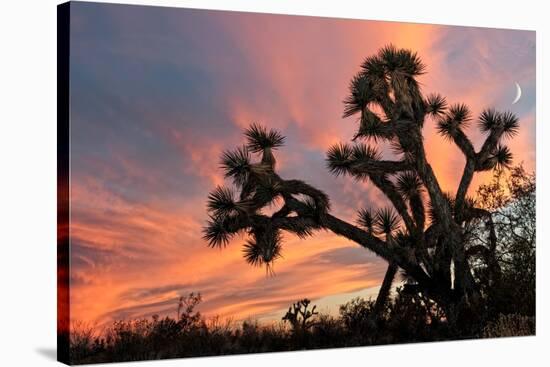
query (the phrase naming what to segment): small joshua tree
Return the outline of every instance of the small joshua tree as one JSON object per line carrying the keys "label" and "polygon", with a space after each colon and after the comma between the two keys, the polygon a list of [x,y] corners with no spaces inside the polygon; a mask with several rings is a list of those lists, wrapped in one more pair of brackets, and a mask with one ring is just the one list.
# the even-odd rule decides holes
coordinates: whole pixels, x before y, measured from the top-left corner
{"label": "small joshua tree", "polygon": [[[358,128],[352,142],[333,145],[327,152],[327,168],[336,176],[348,175],[359,181],[369,181],[389,199],[392,207],[373,211],[369,208],[360,209],[356,226],[330,214],[330,202],[326,194],[303,181],[282,179],[277,173],[274,152],[283,145],[285,138],[277,131],[253,124],[244,132],[248,144],[222,155],[222,167],[226,177],[232,179],[237,191],[219,186],[209,195],[207,207],[211,217],[203,233],[210,246],[223,248],[239,231],[250,236],[244,247],[244,257],[251,265],[263,265],[271,272],[273,262],[281,257],[283,230],[304,238],[313,235],[316,230],[325,229],[344,237],[373,252],[388,262],[388,269],[377,301],[379,310],[383,308],[397,269],[401,268],[408,281],[407,292],[419,292],[435,301],[446,310],[448,320],[453,321],[466,309],[477,312],[482,296],[470,269],[466,225],[473,220],[487,219],[490,244],[479,250],[489,262],[494,255],[496,237],[490,221],[491,212],[475,206],[467,194],[475,173],[510,166],[513,155],[503,143],[504,139],[513,137],[518,132],[519,120],[511,113],[485,109],[478,117],[477,126],[487,137],[477,152],[465,131],[474,118],[465,104],[448,105],[446,99],[438,94],[423,96],[416,78],[425,72],[425,66],[415,52],[388,46],[366,59],[350,84],[350,95],[345,99],[344,117],[358,115]],[[459,185],[453,193],[444,192],[426,156],[422,131],[424,123],[435,123],[439,134],[459,148],[466,160]],[[376,146],[381,143],[390,144],[397,158],[393,160],[384,159]],[[282,202],[282,208],[269,216],[262,211],[276,201]]]}
{"label": "small joshua tree", "polygon": [[310,300],[306,298],[292,304],[289,308],[282,320],[291,323],[292,329],[295,333],[307,332],[314,324],[312,318],[319,314],[316,310],[316,305],[313,306],[311,310],[307,310],[311,302]]}

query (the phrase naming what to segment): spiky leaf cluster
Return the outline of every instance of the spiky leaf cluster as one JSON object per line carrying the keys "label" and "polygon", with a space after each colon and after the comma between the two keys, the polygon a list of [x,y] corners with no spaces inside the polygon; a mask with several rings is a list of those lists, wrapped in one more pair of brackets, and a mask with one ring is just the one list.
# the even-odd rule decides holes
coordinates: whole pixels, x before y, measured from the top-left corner
{"label": "spiky leaf cluster", "polygon": [[374,233],[374,229],[375,219],[370,209],[363,208],[358,211],[357,216],[357,224],[362,227],[366,229],[369,233]]}
{"label": "spiky leaf cluster", "polygon": [[426,99],[426,113],[434,117],[439,117],[445,113],[447,107],[447,103],[446,98],[438,94],[430,94]]}
{"label": "spiky leaf cluster", "polygon": [[218,247],[216,248],[225,247],[228,243],[231,238],[232,234],[229,232],[224,224],[224,219],[214,217],[210,215],[210,218],[207,222],[207,224],[203,230],[203,237],[207,242],[210,247]]}
{"label": "spiky leaf cluster", "polygon": [[350,92],[349,96],[344,101],[345,106],[343,116],[344,118],[349,117],[359,112],[362,112],[369,103],[375,101],[376,96],[373,92],[374,86],[372,79],[363,74],[358,74],[352,78],[349,88]]}
{"label": "spiky leaf cluster", "polygon": [[379,138],[391,139],[392,135],[390,131],[381,128],[388,123],[371,111],[370,107],[377,105],[384,111],[386,118],[390,120],[394,117],[398,117],[402,112],[413,118],[422,117],[425,107],[425,103],[421,97],[419,87],[414,78],[424,73],[425,66],[416,53],[405,49],[399,49],[392,45],[388,45],[380,50],[377,54],[366,58],[361,66],[361,71],[352,79],[349,87],[350,93],[344,101],[344,117],[348,117],[361,112],[361,125],[356,137]]}
{"label": "spiky leaf cluster", "polygon": [[389,45],[379,50],[378,57],[383,67],[390,72],[400,72],[410,76],[419,76],[425,72],[425,65],[421,60],[417,53],[407,49],[399,49],[392,45]]}
{"label": "spiky leaf cluster", "polygon": [[364,138],[368,140],[372,140],[376,142],[383,140],[387,140],[391,139],[394,135],[391,129],[389,121],[383,121],[382,118],[375,113],[368,109],[365,109],[361,115],[359,128],[353,139]]}
{"label": "spiky leaf cluster", "polygon": [[221,167],[225,172],[225,177],[233,179],[234,184],[240,187],[244,185],[248,179],[251,171],[250,155],[247,147],[243,146],[233,151],[226,151],[222,153]]}
{"label": "spiky leaf cluster", "polygon": [[392,236],[393,233],[398,230],[400,224],[400,220],[398,216],[393,209],[389,208],[382,208],[377,211],[375,218],[374,226],[376,234],[382,234],[387,237]]}
{"label": "spiky leaf cluster", "polygon": [[511,167],[513,160],[513,155],[508,147],[502,144],[497,144],[491,152],[486,160],[482,162],[480,162],[476,168],[479,171],[486,171],[495,169],[500,170]]}
{"label": "spiky leaf cluster", "polygon": [[459,140],[458,134],[462,133],[464,128],[467,127],[471,120],[471,113],[466,105],[462,104],[454,104],[449,108],[447,112],[440,117],[437,123],[437,130],[439,134],[446,138],[450,140]]}
{"label": "spiky leaf cluster", "polygon": [[397,182],[396,181],[398,191],[405,197],[408,198],[412,197],[421,193],[423,185],[422,182],[418,176],[415,171],[407,171],[398,175]]}
{"label": "spiky leaf cluster", "polygon": [[381,156],[377,148],[362,143],[352,145],[346,144],[336,144],[329,148],[326,160],[329,171],[337,176],[348,174],[356,178],[361,179],[368,177],[368,172],[365,168],[374,163],[380,161]]}
{"label": "spiky leaf cluster", "polygon": [[352,155],[353,151],[351,146],[347,144],[343,144],[339,143],[330,147],[327,153],[327,164],[330,172],[337,176],[348,174],[353,160]]}
{"label": "spiky leaf cluster", "polygon": [[515,136],[519,130],[519,120],[516,115],[508,111],[506,112],[499,112],[491,108],[483,111],[480,116],[478,124],[481,131],[485,133],[492,132],[501,128],[505,137],[511,138]]}
{"label": "spiky leaf cluster", "polygon": [[281,257],[282,247],[282,237],[279,230],[268,230],[266,231],[257,231],[252,233],[252,238],[248,239],[243,249],[243,253],[246,261],[250,264],[256,266],[260,266],[265,265],[267,269],[271,268],[275,260]]}
{"label": "spiky leaf cluster", "polygon": [[209,212],[213,214],[214,217],[223,218],[243,212],[247,211],[247,201],[242,201],[236,202],[234,198],[234,192],[230,188],[218,186],[209,194],[207,201],[207,208]]}
{"label": "spiky leaf cluster", "polygon": [[268,130],[261,125],[254,123],[249,128],[245,130],[245,135],[247,139],[247,146],[250,151],[254,153],[262,152],[265,148],[276,149],[283,145],[285,140],[284,136],[277,131],[273,129]]}
{"label": "spiky leaf cluster", "polygon": [[510,168],[513,160],[513,156],[509,148],[506,146],[500,144],[496,146],[496,147],[490,159],[494,164],[494,168],[499,169]]}

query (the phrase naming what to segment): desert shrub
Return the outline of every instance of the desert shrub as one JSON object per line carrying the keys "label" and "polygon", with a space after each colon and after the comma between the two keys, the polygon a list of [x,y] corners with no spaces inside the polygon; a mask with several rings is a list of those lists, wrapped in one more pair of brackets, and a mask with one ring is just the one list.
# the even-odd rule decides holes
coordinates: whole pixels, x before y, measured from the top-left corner
{"label": "desert shrub", "polygon": [[291,350],[293,349],[291,344],[289,331],[283,323],[278,323],[274,324],[262,326],[259,329],[261,333],[261,348],[260,352],[280,351]]}
{"label": "desert shrub", "polygon": [[244,352],[255,352],[257,348],[261,345],[261,332],[260,327],[258,323],[254,321],[244,321],[237,335],[239,342],[240,349],[241,347]]}
{"label": "desert shrub", "polygon": [[374,312],[375,303],[372,299],[366,300],[363,298],[358,297],[340,306],[339,313],[343,324],[349,332],[362,334],[367,332],[373,328],[372,319]]}
{"label": "desert shrub", "polygon": [[483,330],[482,337],[487,338],[521,336],[535,335],[535,318],[516,314],[510,314],[508,315],[500,314],[496,320],[489,322]]}
{"label": "desert shrub", "polygon": [[107,350],[113,361],[132,361],[146,359],[156,359],[157,357],[148,337],[153,327],[153,322],[146,319],[140,319],[138,320],[120,321],[115,321],[111,327],[107,332],[107,340],[109,347]]}
{"label": "desert shrub", "polygon": [[105,349],[105,341],[97,335],[94,325],[80,321],[72,322],[71,331],[69,334],[69,342],[70,348],[69,352],[72,359],[82,360],[87,358],[92,355],[100,353]]}
{"label": "desert shrub", "polygon": [[102,338],[92,326],[82,323],[76,323],[71,334],[71,360],[73,364],[128,361],[249,353],[256,353],[383,344],[447,340],[465,337],[494,337],[524,335],[532,335],[535,331],[535,318],[521,315],[501,315],[482,324],[476,334],[470,324],[465,330],[469,332],[457,331],[461,328],[451,327],[442,309],[433,301],[419,293],[410,292],[398,287],[395,297],[389,299],[382,313],[374,316],[375,301],[356,298],[340,306],[338,316],[318,314],[309,302],[295,302],[281,322],[270,324],[261,324],[253,320],[247,320],[238,325],[229,320],[222,320],[219,316],[205,319],[196,309],[200,302],[196,302],[191,308],[179,311],[180,320],[155,316],[150,319],[115,321],[104,333]]}
{"label": "desert shrub", "polygon": [[[420,342],[438,340],[444,340],[450,337],[448,326],[443,310],[432,300],[418,293],[410,293],[406,292],[401,288],[397,288],[395,299],[388,306],[389,310],[384,327],[384,337],[378,342],[386,343]],[[451,337],[458,337],[455,334]]]}
{"label": "desert shrub", "polygon": [[312,348],[332,348],[345,346],[346,341],[345,337],[346,337],[344,328],[341,320],[332,316],[324,314],[319,314],[316,322],[311,331],[311,335],[310,339]]}
{"label": "desert shrub", "polygon": [[204,328],[201,331],[201,339],[204,339],[204,348],[211,354],[218,355],[225,354],[232,349],[232,338],[233,334],[232,327],[232,319],[222,320],[219,316],[215,316],[205,322]]}
{"label": "desert shrub", "polygon": [[[498,264],[496,276],[489,277],[489,269],[478,258],[474,258],[473,268],[476,278],[480,279],[487,306],[487,319],[492,321],[501,314],[520,314],[526,316],[535,316],[536,302],[536,182],[534,172],[526,172],[521,164],[511,168],[508,172],[500,171],[495,172],[492,181],[479,187],[477,192],[476,199],[480,206],[492,211],[492,219],[498,239],[494,250]],[[479,223],[471,231],[473,245],[486,245],[487,239],[480,235],[480,228],[486,223]]]}

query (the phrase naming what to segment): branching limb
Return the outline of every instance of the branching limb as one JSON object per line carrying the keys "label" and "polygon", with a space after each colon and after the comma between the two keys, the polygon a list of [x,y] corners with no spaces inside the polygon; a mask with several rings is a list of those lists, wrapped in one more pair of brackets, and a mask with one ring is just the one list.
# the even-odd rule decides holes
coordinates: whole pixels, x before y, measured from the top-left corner
{"label": "branching limb", "polygon": [[467,158],[467,159],[459,185],[457,191],[455,198],[455,219],[459,224],[463,218],[463,213],[466,196],[474,175],[476,166],[476,158]]}
{"label": "branching limb", "polygon": [[[508,112],[503,113],[490,109],[482,112],[479,118],[479,126],[482,132],[486,132],[489,134],[483,144],[478,153],[474,152],[473,148],[465,136],[454,140],[464,152],[467,160],[457,192],[456,197],[455,215],[458,223],[463,219],[464,202],[467,192],[476,171],[481,171],[510,165],[512,161],[512,155],[507,147],[500,145],[501,139],[505,136],[513,136],[517,133],[519,126],[519,122],[516,116]],[[456,134],[461,135],[460,130]]]}

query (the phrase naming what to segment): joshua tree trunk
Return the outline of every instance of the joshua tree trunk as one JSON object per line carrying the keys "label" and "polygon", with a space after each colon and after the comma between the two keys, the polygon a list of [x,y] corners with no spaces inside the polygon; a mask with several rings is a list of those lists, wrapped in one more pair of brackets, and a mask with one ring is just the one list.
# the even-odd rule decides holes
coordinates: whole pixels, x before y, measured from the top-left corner
{"label": "joshua tree trunk", "polygon": [[398,265],[393,262],[391,262],[388,266],[387,270],[384,277],[382,284],[377,297],[374,308],[374,314],[377,319],[381,317],[382,315],[390,294],[392,284],[398,269]]}

